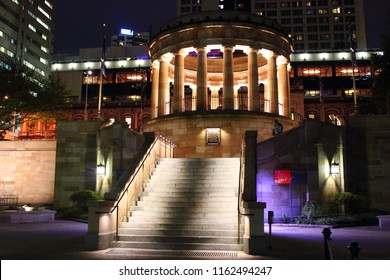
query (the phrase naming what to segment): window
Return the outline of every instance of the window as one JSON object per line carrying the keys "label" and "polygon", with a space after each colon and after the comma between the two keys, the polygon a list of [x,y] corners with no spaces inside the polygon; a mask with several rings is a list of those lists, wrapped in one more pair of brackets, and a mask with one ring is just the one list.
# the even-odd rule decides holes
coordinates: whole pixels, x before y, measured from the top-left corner
{"label": "window", "polygon": [[281,16],[290,16],[291,15],[291,11],[289,10],[282,10],[281,12]]}
{"label": "window", "polygon": [[276,17],[277,15],[277,11],[276,10],[274,11],[267,11],[267,16],[272,17]]}
{"label": "window", "polygon": [[311,41],[317,41],[318,39],[318,34],[309,34],[308,36],[308,40]]}
{"label": "window", "polygon": [[267,3],[267,8],[270,9],[276,9],[277,7],[277,3],[275,2],[271,2]]}
{"label": "window", "polygon": [[333,22],[343,22],[343,17],[338,16],[334,16],[336,17],[333,17]]}
{"label": "window", "polygon": [[294,18],[293,21],[294,24],[303,24],[303,18]]}
{"label": "window", "polygon": [[288,2],[281,2],[280,5],[281,8],[289,8],[290,7],[290,3]]}
{"label": "window", "polygon": [[316,26],[308,26],[307,29],[308,32],[317,32],[318,31],[318,27]]}
{"label": "window", "polygon": [[320,34],[320,39],[323,40],[329,40],[330,38],[330,34]]}
{"label": "window", "polygon": [[316,15],[316,11],[317,13],[316,9],[307,9],[306,12],[307,15]]}
{"label": "window", "polygon": [[318,14],[322,15],[327,14],[328,14],[328,9],[319,9],[318,12]]}
{"label": "window", "polygon": [[295,33],[303,33],[304,29],[303,31],[303,26],[297,26],[293,27],[294,34]]}
{"label": "window", "polygon": [[339,7],[335,8],[333,8],[332,11],[333,14],[340,14],[341,12],[341,8]]}
{"label": "window", "polygon": [[310,24],[316,24],[317,22],[317,18],[313,17],[309,17],[308,19],[307,17],[307,23]]}
{"label": "window", "polygon": [[293,10],[293,16],[298,16],[303,15],[303,11],[301,10]]}
{"label": "window", "polygon": [[307,7],[311,7],[316,6],[316,1],[307,1],[306,4]]}
{"label": "window", "polygon": [[282,18],[281,21],[282,26],[283,25],[287,25],[291,24],[291,18]]}
{"label": "window", "polygon": [[328,0],[319,0],[318,2],[318,6],[328,6]]}
{"label": "window", "polygon": [[302,7],[302,1],[293,1],[292,3],[292,7]]}
{"label": "window", "polygon": [[126,116],[125,121],[128,125],[129,128],[131,128],[132,122],[132,118],[131,117],[127,117]]}
{"label": "window", "polygon": [[295,35],[293,39],[296,41],[303,41],[304,39],[303,35]]}

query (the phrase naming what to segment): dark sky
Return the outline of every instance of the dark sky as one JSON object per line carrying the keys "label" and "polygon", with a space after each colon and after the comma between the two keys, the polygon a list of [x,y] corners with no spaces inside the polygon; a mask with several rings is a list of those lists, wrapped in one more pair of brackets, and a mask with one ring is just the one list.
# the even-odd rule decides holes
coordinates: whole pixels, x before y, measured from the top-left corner
{"label": "dark sky", "polygon": [[[104,22],[107,26],[107,37],[118,34],[122,27],[129,28],[139,32],[148,31],[151,26],[153,32],[162,24],[175,17],[176,17],[176,0],[97,0],[93,1],[89,0],[57,0],[57,13],[54,50],[54,54],[66,54],[77,55],[80,48],[100,47],[102,40],[102,25]],[[381,36],[384,34],[390,34],[389,22],[387,14],[390,12],[390,0],[366,0],[366,24],[367,42],[368,48],[377,48],[381,47]]]}

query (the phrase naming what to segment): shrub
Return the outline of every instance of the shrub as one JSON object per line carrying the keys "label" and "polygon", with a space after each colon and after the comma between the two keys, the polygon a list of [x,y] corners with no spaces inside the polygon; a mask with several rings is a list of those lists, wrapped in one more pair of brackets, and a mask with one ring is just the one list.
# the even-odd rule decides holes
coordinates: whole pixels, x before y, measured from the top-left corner
{"label": "shrub", "polygon": [[369,202],[368,199],[364,198],[361,196],[354,194],[350,192],[343,192],[337,194],[333,196],[332,200],[332,204],[334,205],[337,210],[337,213],[341,212],[340,207],[344,205],[346,214],[347,213],[354,214],[364,213],[363,212],[368,210],[369,206]]}
{"label": "shrub", "polygon": [[301,211],[301,215],[308,220],[310,220],[321,215],[321,210],[320,206],[317,201],[311,200],[306,202]]}
{"label": "shrub", "polygon": [[82,191],[77,191],[71,194],[70,199],[70,200],[74,202],[80,207],[86,207],[88,201],[94,200],[98,200],[102,199],[95,191],[89,190],[80,190]]}

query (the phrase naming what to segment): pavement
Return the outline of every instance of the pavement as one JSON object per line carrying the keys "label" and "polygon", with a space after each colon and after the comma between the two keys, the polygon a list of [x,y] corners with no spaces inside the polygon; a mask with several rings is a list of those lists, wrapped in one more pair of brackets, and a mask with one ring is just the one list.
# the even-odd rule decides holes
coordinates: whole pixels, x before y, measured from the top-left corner
{"label": "pavement", "polygon": [[[149,250],[111,249],[96,251],[84,251],[84,237],[87,232],[87,223],[65,220],[55,220],[50,222],[32,223],[0,223],[0,260],[119,260],[136,259],[147,260],[152,259],[156,260],[165,259],[244,259],[293,260],[324,260],[324,239],[322,233],[323,227],[316,227],[276,224],[272,226],[272,234],[269,236],[269,226],[265,225],[265,231],[270,247],[262,256],[249,256],[242,252],[228,252],[220,251],[216,252],[194,251],[171,251],[163,250],[159,251]],[[347,246],[353,241],[359,242],[360,248],[359,260],[390,260],[390,230],[384,230],[376,226],[345,227],[341,228],[330,228],[332,233],[330,244],[332,259],[337,260],[350,260],[351,256]]]}

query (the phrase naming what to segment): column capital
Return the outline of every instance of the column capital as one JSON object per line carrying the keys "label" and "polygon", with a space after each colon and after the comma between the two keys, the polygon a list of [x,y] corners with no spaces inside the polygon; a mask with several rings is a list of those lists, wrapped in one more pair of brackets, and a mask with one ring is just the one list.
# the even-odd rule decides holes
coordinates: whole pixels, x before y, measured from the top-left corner
{"label": "column capital", "polygon": [[188,55],[189,53],[189,51],[185,49],[181,49],[179,50],[175,52],[174,51],[174,56],[175,56],[179,55],[184,57]]}
{"label": "column capital", "polygon": [[261,50],[260,51],[260,52],[267,60],[271,58],[276,58],[277,56],[274,51],[268,50],[263,49]]}
{"label": "column capital", "polygon": [[235,48],[235,46],[229,45],[223,45],[222,48],[223,48],[223,52],[227,51],[231,51],[234,52]]}
{"label": "column capital", "polygon": [[279,66],[285,64],[283,65],[287,65],[289,62],[287,58],[283,56],[278,56],[277,59],[277,65]]}
{"label": "column capital", "polygon": [[171,53],[167,53],[163,55],[159,58],[159,61],[164,61],[168,63],[172,60],[173,56],[173,54]]}
{"label": "column capital", "polygon": [[260,50],[249,47],[244,48],[242,49],[245,54],[248,55],[251,53],[253,53],[257,54],[260,52],[258,51]]}
{"label": "column capital", "polygon": [[159,60],[154,60],[152,63],[152,68],[159,68],[160,67],[160,63]]}

